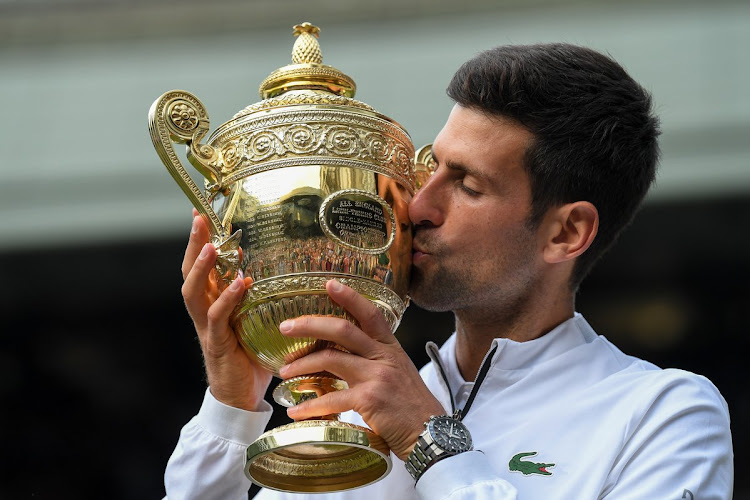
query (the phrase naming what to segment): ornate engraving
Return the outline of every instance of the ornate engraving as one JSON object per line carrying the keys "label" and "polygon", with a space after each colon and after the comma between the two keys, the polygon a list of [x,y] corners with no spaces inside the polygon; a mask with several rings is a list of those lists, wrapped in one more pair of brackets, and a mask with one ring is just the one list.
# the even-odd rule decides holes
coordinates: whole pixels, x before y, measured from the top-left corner
{"label": "ornate engraving", "polygon": [[364,136],[364,145],[366,150],[373,159],[377,161],[383,161],[387,160],[391,151],[391,144],[389,144],[387,139],[383,135],[376,133],[369,133]]}
{"label": "ornate engraving", "polygon": [[276,109],[269,113],[245,116],[240,120],[233,120],[222,125],[209,137],[209,144],[220,144],[253,132],[277,126],[303,123],[308,124],[319,123],[340,124],[346,124],[351,126],[367,128],[398,138],[403,142],[408,142],[410,139],[408,135],[398,124],[375,113],[359,112],[359,110],[347,110],[335,108],[294,106],[289,108]]}
{"label": "ornate engraving", "polygon": [[327,148],[325,152],[338,156],[350,157],[356,155],[359,149],[359,135],[356,130],[350,127],[339,125],[334,125],[328,127],[324,134],[327,139],[326,144]]}
{"label": "ornate engraving", "polygon": [[283,143],[287,150],[295,154],[308,154],[316,150],[320,145],[315,129],[306,124],[298,124],[290,127],[283,132]]}
{"label": "ornate engraving", "polygon": [[[215,132],[210,141],[218,149],[232,153],[229,159],[225,156],[220,168],[225,177],[224,186],[251,175],[277,168],[300,165],[345,165],[347,160],[356,162],[355,167],[374,171],[394,178],[408,188],[415,184],[414,153],[409,137],[400,127],[377,117],[328,109],[285,110],[273,116],[251,117],[223,127]],[[296,158],[292,161],[282,161],[286,158]]]}
{"label": "ornate engraving", "polygon": [[168,113],[173,124],[182,130],[187,131],[193,131],[197,126],[198,122],[198,118],[196,109],[183,102],[175,102],[170,107]]}
{"label": "ornate engraving", "polygon": [[325,294],[325,283],[334,278],[363,295],[370,297],[386,305],[400,318],[406,309],[406,304],[398,295],[385,285],[365,278],[360,278],[334,273],[305,273],[305,274],[281,276],[257,281],[247,292],[240,310],[251,307],[257,303],[264,302],[278,296],[294,295],[315,292],[321,292]]}
{"label": "ornate engraving", "polygon": [[279,96],[267,99],[246,107],[232,117],[236,119],[253,113],[259,111],[294,105],[332,105],[343,106],[362,109],[373,112],[377,111],[373,107],[363,102],[348,97],[331,94],[317,94],[302,92],[289,92]]}

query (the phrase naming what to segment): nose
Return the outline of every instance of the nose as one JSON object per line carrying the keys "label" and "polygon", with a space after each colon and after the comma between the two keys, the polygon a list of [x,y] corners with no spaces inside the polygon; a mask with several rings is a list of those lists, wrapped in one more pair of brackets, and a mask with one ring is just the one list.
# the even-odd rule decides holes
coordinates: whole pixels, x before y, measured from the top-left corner
{"label": "nose", "polygon": [[439,172],[435,172],[423,185],[416,193],[409,204],[409,219],[416,225],[427,225],[438,226],[442,224],[444,220],[444,213],[440,202],[440,198],[439,194],[441,181]]}

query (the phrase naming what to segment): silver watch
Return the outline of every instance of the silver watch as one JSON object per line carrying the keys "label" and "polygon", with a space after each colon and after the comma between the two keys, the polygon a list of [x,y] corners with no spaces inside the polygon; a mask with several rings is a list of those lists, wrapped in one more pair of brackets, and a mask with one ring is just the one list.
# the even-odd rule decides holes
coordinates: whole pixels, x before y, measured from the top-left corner
{"label": "silver watch", "polygon": [[445,416],[433,416],[425,424],[426,429],[418,438],[416,445],[405,463],[406,468],[416,482],[428,468],[439,460],[465,452],[473,449],[471,436],[465,425],[456,418]]}

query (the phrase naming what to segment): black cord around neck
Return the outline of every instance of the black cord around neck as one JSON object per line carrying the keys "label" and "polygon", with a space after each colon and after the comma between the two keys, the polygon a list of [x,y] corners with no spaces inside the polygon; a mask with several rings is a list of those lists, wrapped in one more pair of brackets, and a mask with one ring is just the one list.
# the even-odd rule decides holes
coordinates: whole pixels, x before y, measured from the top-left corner
{"label": "black cord around neck", "polygon": [[470,408],[482,383],[488,372],[491,364],[492,359],[498,347],[496,344],[495,346],[486,356],[475,379],[473,388],[463,408],[463,409],[455,411],[455,417],[459,420],[463,420]]}

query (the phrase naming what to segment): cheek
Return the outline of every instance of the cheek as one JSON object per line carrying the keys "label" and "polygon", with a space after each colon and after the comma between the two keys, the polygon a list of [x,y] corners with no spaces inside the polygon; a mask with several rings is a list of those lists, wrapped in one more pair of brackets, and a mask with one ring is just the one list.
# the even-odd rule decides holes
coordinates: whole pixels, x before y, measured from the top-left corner
{"label": "cheek", "polygon": [[476,208],[471,210],[467,210],[461,222],[465,229],[465,232],[470,232],[474,237],[479,238],[491,236],[495,233],[504,232],[503,226],[508,225],[510,221],[504,220],[503,216],[496,211],[480,208]]}

